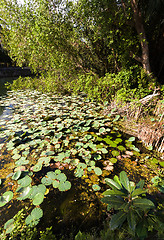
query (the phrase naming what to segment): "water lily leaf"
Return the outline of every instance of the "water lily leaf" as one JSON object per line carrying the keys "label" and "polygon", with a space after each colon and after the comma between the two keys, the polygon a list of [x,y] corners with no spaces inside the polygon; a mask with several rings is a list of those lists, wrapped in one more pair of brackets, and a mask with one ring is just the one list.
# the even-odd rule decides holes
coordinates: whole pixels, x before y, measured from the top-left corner
{"label": "water lily leaf", "polygon": [[32,171],[35,172],[39,172],[42,168],[42,164],[40,163],[38,163],[32,167]]}
{"label": "water lily leaf", "polygon": [[15,160],[17,160],[21,158],[21,155],[17,154],[15,154],[15,156],[14,154],[12,158]]}
{"label": "water lily leaf", "polygon": [[92,188],[94,191],[99,191],[101,188],[99,185],[95,184],[94,185],[93,183]]}
{"label": "water lily leaf", "polygon": [[104,138],[106,139],[103,139],[107,144],[114,148],[118,146],[117,145],[115,142],[108,138]]}
{"label": "water lily leaf", "polygon": [[26,225],[30,225],[32,227],[36,226],[39,222],[41,217],[43,216],[43,212],[42,209],[38,208],[34,208],[29,216],[27,216],[27,218],[25,220]]}
{"label": "water lily leaf", "polygon": [[131,142],[135,141],[135,137],[131,137],[127,140]]}
{"label": "water lily leaf", "polygon": [[102,170],[98,167],[95,167],[94,170],[95,174],[99,176],[102,174]]}
{"label": "water lily leaf", "polygon": [[16,191],[17,192],[20,194],[17,198],[19,200],[24,200],[30,196],[32,190],[31,186],[24,187],[20,186],[19,186]]}
{"label": "water lily leaf", "polygon": [[55,172],[51,171],[49,172],[47,172],[47,177],[53,179],[53,180],[56,179],[57,175]]}
{"label": "water lily leaf", "polygon": [[105,148],[102,148],[100,149],[103,154],[107,154],[108,152],[109,151]]}
{"label": "water lily leaf", "polygon": [[48,151],[44,154],[47,156],[52,156],[56,153],[53,151]]}
{"label": "water lily leaf", "polygon": [[116,147],[121,151],[125,151],[126,149],[124,146],[120,145]]}
{"label": "water lily leaf", "polygon": [[8,234],[12,232],[15,227],[14,224],[14,219],[12,218],[13,219],[9,219],[4,225],[4,229],[6,230],[6,234]]}
{"label": "water lily leaf", "polygon": [[18,180],[18,184],[22,186],[20,187],[26,187],[30,185],[32,181],[31,177],[30,177],[26,175],[26,176],[21,179]]}
{"label": "water lily leaf", "polygon": [[47,177],[43,177],[41,180],[42,184],[47,185],[45,186],[51,185],[53,180],[52,179]]}
{"label": "water lily leaf", "polygon": [[79,177],[79,178],[83,176],[84,174],[84,170],[80,168],[76,168],[75,173],[75,177]]}
{"label": "water lily leaf", "polygon": [[58,188],[59,186],[59,181],[55,180],[52,182],[52,184],[54,188]]}
{"label": "water lily leaf", "polygon": [[40,192],[41,193],[37,193],[34,197],[33,200],[32,204],[33,202],[33,205],[39,205],[43,202],[44,198],[44,194]]}
{"label": "water lily leaf", "polygon": [[106,132],[106,129],[103,127],[102,126],[99,130],[100,135],[101,134]]}
{"label": "water lily leaf", "polygon": [[60,181],[60,182],[64,182],[67,178],[65,174],[63,173],[59,173],[61,174],[57,175],[56,179]]}
{"label": "water lily leaf", "polygon": [[117,159],[115,158],[110,158],[110,162],[114,164],[115,163],[117,162]]}
{"label": "water lily leaf", "polygon": [[119,156],[119,152],[115,150],[114,150],[111,152],[113,156]]}
{"label": "water lily leaf", "polygon": [[59,191],[66,191],[70,189],[71,187],[71,183],[68,181],[64,181],[66,182],[60,182],[58,187]]}
{"label": "water lily leaf", "polygon": [[5,192],[1,197],[0,195],[0,207],[2,207],[10,201],[13,197],[13,192],[9,191]]}
{"label": "water lily leaf", "polygon": [[19,178],[21,175],[22,171],[20,170],[17,171],[13,174],[12,179],[15,180],[19,179]]}

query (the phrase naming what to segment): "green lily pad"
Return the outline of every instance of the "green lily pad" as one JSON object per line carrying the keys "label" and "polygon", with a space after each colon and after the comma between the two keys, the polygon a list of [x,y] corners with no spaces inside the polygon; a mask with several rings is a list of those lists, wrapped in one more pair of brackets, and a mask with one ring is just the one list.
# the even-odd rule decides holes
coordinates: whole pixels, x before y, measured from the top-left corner
{"label": "green lily pad", "polygon": [[112,153],[113,156],[119,156],[119,152],[115,150],[113,150]]}
{"label": "green lily pad", "polygon": [[13,219],[9,219],[4,225],[4,229],[6,230],[6,234],[8,234],[12,232],[15,227],[14,224],[14,219],[12,218]]}
{"label": "green lily pad", "polygon": [[40,163],[38,163],[32,167],[33,172],[39,172],[42,168],[42,164]]}
{"label": "green lily pad", "polygon": [[32,190],[31,186],[24,187],[20,186],[19,186],[16,191],[16,192],[20,194],[17,198],[19,200],[23,200],[27,199],[30,195]]}
{"label": "green lily pad", "polygon": [[36,209],[33,209],[30,215],[28,216],[27,217],[25,220],[26,225],[30,225],[32,227],[36,226],[39,222],[41,217],[43,216],[43,212],[42,209],[38,208],[34,208]]}
{"label": "green lily pad", "polygon": [[13,192],[9,191],[5,192],[1,197],[0,195],[0,207],[2,207],[10,201],[13,197]]}
{"label": "green lily pad", "polygon": [[51,185],[53,180],[52,179],[47,177],[43,177],[41,180],[42,184],[47,185],[45,186]]}
{"label": "green lily pad", "polygon": [[20,170],[17,171],[13,174],[12,179],[15,180],[19,179],[19,178],[21,175],[22,171]]}
{"label": "green lily pad", "polygon": [[67,181],[66,180],[67,178],[65,174],[63,173],[59,173],[61,174],[57,175],[56,179],[60,181],[61,182]]}
{"label": "green lily pad", "polygon": [[64,181],[66,182],[60,182],[58,187],[59,191],[66,191],[70,189],[71,187],[71,183],[68,181]]}
{"label": "green lily pad", "polygon": [[58,188],[59,184],[59,181],[55,180],[52,182],[52,184],[54,188]]}
{"label": "green lily pad", "polygon": [[95,174],[99,176],[102,174],[102,170],[98,167],[95,167],[94,170]]}
{"label": "green lily pad", "polygon": [[44,194],[42,193],[38,193],[34,196],[33,201],[33,205],[39,205],[43,202],[44,198]]}
{"label": "green lily pad", "polygon": [[94,185],[93,183],[92,188],[94,191],[99,191],[101,188],[99,185],[95,184]]}
{"label": "green lily pad", "polygon": [[125,151],[126,149],[124,146],[120,145],[116,147],[121,151]]}
{"label": "green lily pad", "polygon": [[30,177],[26,175],[26,176],[21,179],[18,180],[18,184],[22,186],[20,187],[26,187],[30,185],[32,181],[31,177]]}

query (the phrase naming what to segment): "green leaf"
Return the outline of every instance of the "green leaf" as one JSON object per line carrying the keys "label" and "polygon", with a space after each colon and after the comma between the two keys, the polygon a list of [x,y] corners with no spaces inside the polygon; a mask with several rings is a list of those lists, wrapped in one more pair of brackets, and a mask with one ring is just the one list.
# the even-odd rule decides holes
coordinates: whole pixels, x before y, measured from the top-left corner
{"label": "green leaf", "polygon": [[140,180],[136,185],[136,188],[141,188],[142,190],[145,182],[143,181],[145,180]]}
{"label": "green leaf", "polygon": [[59,191],[66,191],[70,189],[71,187],[71,183],[68,181],[64,181],[66,182],[60,182],[58,187]]}
{"label": "green leaf", "polygon": [[124,203],[125,203],[123,198],[122,197],[112,196],[107,196],[101,199],[102,202],[110,205],[110,207],[115,209],[116,210],[121,209]]}
{"label": "green leaf", "polygon": [[120,174],[120,181],[121,183],[128,192],[130,192],[130,183],[126,173],[124,172],[126,171],[122,171]]}
{"label": "green leaf", "polygon": [[135,137],[131,137],[127,140],[131,142],[135,141]]}
{"label": "green leaf", "polygon": [[164,167],[164,161],[159,161],[160,166],[163,167]]}
{"label": "green leaf", "polygon": [[110,226],[111,230],[114,230],[121,226],[126,219],[127,215],[125,212],[120,212],[118,213],[113,215],[111,221],[110,222]]}
{"label": "green leaf", "polygon": [[144,199],[138,198],[133,200],[133,205],[136,207],[144,210],[154,208],[155,207],[154,203],[150,200],[148,199]]}
{"label": "green leaf", "polygon": [[30,186],[25,187],[19,186],[16,191],[17,192],[20,194],[17,198],[19,200],[23,200],[29,197],[31,193],[32,190]]}
{"label": "green leaf", "polygon": [[136,224],[135,212],[134,212],[131,210],[129,210],[127,214],[127,219],[129,227],[133,232],[135,232]]}
{"label": "green leaf", "polygon": [[15,180],[19,179],[19,178],[21,175],[22,171],[20,170],[17,171],[13,174],[12,179]]}
{"label": "green leaf", "polygon": [[32,167],[32,170],[35,172],[39,172],[42,168],[42,164],[40,163],[38,163]]}
{"label": "green leaf", "polygon": [[134,197],[138,196],[147,192],[147,190],[144,190],[140,188],[136,189],[132,192],[132,197]]}
{"label": "green leaf", "polygon": [[125,196],[126,194],[122,191],[116,190],[118,189],[110,190],[111,189],[107,190],[104,192],[103,191],[103,195],[110,195],[121,196]]}
{"label": "green leaf", "polygon": [[14,218],[10,219],[5,223],[4,228],[6,230],[6,234],[8,234],[12,232],[15,227],[14,224],[14,219],[12,219]]}
{"label": "green leaf", "polygon": [[102,170],[98,167],[95,167],[94,170],[95,174],[99,176],[102,174]]}
{"label": "green leaf", "polygon": [[22,186],[20,187],[26,187],[30,185],[32,181],[32,179],[28,176],[26,174],[26,176],[19,180],[18,179],[18,184]]}
{"label": "green leaf", "polygon": [[95,184],[94,185],[93,183],[92,188],[94,191],[99,191],[101,188],[99,185]]}
{"label": "green leaf", "polygon": [[144,225],[144,222],[142,221],[140,222],[139,223],[136,228],[136,232],[138,237],[141,239],[145,239],[148,235],[147,229]]}
{"label": "green leaf", "polygon": [[119,189],[119,191],[122,187],[120,184],[111,179],[107,178],[105,178],[105,182],[113,189]]}
{"label": "green leaf", "polygon": [[120,153],[118,151],[114,150],[110,153],[112,153],[112,155],[116,157],[117,155],[118,157]]}
{"label": "green leaf", "polygon": [[33,205],[39,205],[43,202],[44,198],[44,194],[42,193],[38,193],[34,196],[33,201]]}

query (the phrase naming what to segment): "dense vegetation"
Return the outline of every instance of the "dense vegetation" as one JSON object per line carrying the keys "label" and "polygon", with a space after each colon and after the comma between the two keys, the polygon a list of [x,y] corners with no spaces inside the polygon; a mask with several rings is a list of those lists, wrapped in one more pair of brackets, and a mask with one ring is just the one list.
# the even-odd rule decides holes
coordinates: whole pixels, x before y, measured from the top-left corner
{"label": "dense vegetation", "polygon": [[[0,207],[10,207],[11,200],[25,202],[27,206],[6,222],[0,237],[6,239],[61,239],[66,238],[79,240],[88,239],[121,239],[151,239],[163,237],[162,207],[163,199],[163,161],[162,154],[163,135],[159,140],[161,154],[152,151],[154,146],[150,144],[147,148],[143,147],[135,137],[126,135],[119,131],[120,125],[129,116],[137,120],[142,116],[150,115],[149,121],[162,127],[164,103],[163,97],[164,88],[162,84],[164,72],[164,34],[164,4],[162,0],[102,0],[81,0],[77,1],[47,0],[34,0],[28,1],[21,5],[18,1],[1,0],[0,9],[2,29],[1,36],[4,47],[13,61],[20,67],[29,66],[34,73],[36,77],[20,78],[12,83],[11,89],[22,91],[10,92],[7,98],[2,98],[0,103],[9,110],[14,109],[12,118],[5,119],[0,121],[0,132],[2,139],[0,146],[2,156],[8,154],[5,158],[8,165],[3,166],[12,172],[3,173],[0,182],[2,188],[0,200]],[[91,214],[91,221],[103,222],[108,214],[109,219],[104,227],[100,224],[98,232],[81,233],[82,225],[75,217],[71,231],[71,227],[64,232],[64,227],[59,222],[65,223],[70,216],[67,211],[78,218],[81,211],[84,216],[84,222]],[[56,200],[55,204],[60,203],[54,208],[50,202],[51,198]],[[49,213],[48,226],[53,228],[46,228],[46,217]],[[62,229],[60,233],[54,228],[58,226]],[[74,210],[68,208],[71,201]],[[111,189],[106,190],[105,182]],[[53,208],[51,215],[48,205]],[[66,195],[67,202],[62,202]],[[78,212],[79,204],[83,204]],[[156,106],[156,113],[152,110]],[[101,115],[106,111],[106,116]],[[58,215],[53,218],[54,213]]]}

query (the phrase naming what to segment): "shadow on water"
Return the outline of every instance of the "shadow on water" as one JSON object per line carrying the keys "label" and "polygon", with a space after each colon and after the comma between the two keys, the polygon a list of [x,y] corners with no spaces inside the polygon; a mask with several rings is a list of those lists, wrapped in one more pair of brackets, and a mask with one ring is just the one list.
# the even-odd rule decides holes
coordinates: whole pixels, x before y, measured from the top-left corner
{"label": "shadow on water", "polygon": [[[6,78],[0,78],[0,97],[6,95],[7,91],[7,89],[5,85],[5,83],[9,82],[10,83],[14,82],[12,81],[18,78],[16,77],[8,77]],[[5,109],[5,107],[0,105],[0,115],[2,115]]]}

